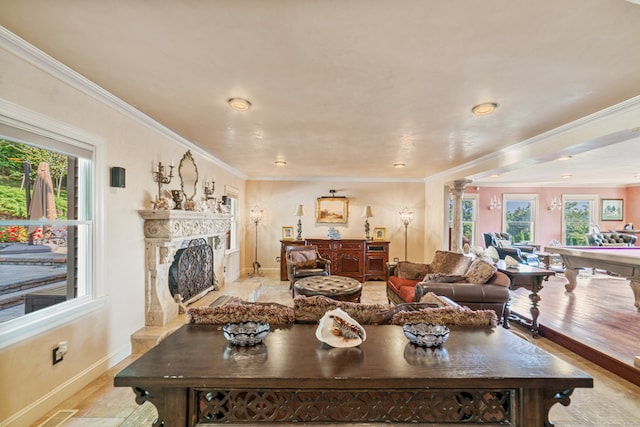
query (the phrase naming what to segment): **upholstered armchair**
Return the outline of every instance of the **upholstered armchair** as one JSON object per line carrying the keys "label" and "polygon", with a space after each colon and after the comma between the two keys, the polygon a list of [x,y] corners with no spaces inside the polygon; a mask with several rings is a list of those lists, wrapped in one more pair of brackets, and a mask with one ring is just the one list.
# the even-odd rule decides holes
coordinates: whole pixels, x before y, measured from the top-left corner
{"label": "upholstered armchair", "polygon": [[589,246],[634,246],[637,239],[637,236],[630,234],[614,232],[597,232],[593,233],[586,234],[587,241]]}
{"label": "upholstered armchair", "polygon": [[290,282],[290,289],[293,289],[293,284],[299,279],[311,276],[328,276],[330,273],[330,260],[321,257],[316,246],[311,245],[305,246],[287,246],[285,252],[288,279]]}
{"label": "upholstered armchair", "polygon": [[504,259],[508,255],[515,259],[522,264],[527,264],[533,266],[539,266],[539,260],[537,255],[535,254],[536,248],[533,246],[518,244],[514,244],[512,237],[509,233],[501,232],[490,233],[485,232],[483,235],[486,248],[493,247],[495,248],[500,259]]}

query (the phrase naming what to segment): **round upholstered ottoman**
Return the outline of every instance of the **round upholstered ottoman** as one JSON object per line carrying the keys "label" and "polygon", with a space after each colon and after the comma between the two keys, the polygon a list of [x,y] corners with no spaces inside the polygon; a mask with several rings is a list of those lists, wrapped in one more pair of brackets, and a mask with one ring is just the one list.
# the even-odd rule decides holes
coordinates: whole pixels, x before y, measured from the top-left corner
{"label": "round upholstered ottoman", "polygon": [[356,280],[351,278],[340,276],[313,276],[299,279],[294,285],[294,291],[295,295],[313,296],[319,295],[342,301],[356,302],[360,302],[362,288],[362,284]]}

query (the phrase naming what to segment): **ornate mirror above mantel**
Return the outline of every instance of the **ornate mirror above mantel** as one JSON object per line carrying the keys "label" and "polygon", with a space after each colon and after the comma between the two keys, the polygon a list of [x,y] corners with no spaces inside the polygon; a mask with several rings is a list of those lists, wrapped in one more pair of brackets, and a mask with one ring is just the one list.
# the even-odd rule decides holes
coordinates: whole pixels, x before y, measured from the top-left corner
{"label": "ornate mirror above mantel", "polygon": [[190,150],[188,150],[180,161],[178,173],[181,181],[181,190],[184,195],[186,208],[188,210],[193,210],[194,204],[194,199],[196,195],[198,178],[198,170]]}

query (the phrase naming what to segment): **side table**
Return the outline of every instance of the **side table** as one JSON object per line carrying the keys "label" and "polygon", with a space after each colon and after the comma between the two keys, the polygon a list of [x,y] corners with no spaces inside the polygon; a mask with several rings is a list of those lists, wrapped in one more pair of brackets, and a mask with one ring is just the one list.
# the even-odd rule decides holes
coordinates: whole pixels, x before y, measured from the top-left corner
{"label": "side table", "polygon": [[538,320],[540,312],[538,304],[541,299],[538,292],[543,288],[542,283],[543,280],[548,280],[548,277],[555,274],[553,271],[521,264],[516,268],[508,268],[502,259],[497,265],[498,270],[508,276],[511,282],[510,289],[515,290],[522,287],[532,290],[529,296],[531,303],[530,309],[531,317],[531,322],[519,314],[511,312],[509,302],[505,308],[505,327],[508,328],[508,320],[513,320],[522,325],[530,329],[534,338],[539,335],[539,329]]}

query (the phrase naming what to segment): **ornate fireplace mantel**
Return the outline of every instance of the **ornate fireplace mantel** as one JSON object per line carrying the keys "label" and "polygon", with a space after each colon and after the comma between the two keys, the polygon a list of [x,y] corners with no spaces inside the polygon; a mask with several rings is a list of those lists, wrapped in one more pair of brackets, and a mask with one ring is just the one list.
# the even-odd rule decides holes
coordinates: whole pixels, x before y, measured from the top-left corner
{"label": "ornate fireplace mantel", "polygon": [[[164,326],[178,315],[179,303],[175,301],[169,290],[169,271],[177,250],[187,245],[190,240],[200,238],[206,239],[213,249],[214,255],[214,270],[215,276],[223,280],[224,274],[224,253],[226,245],[226,234],[230,226],[231,214],[174,210],[139,210],[139,214],[144,220],[145,252],[145,322],[147,326]],[[215,287],[220,284],[216,282]]]}

